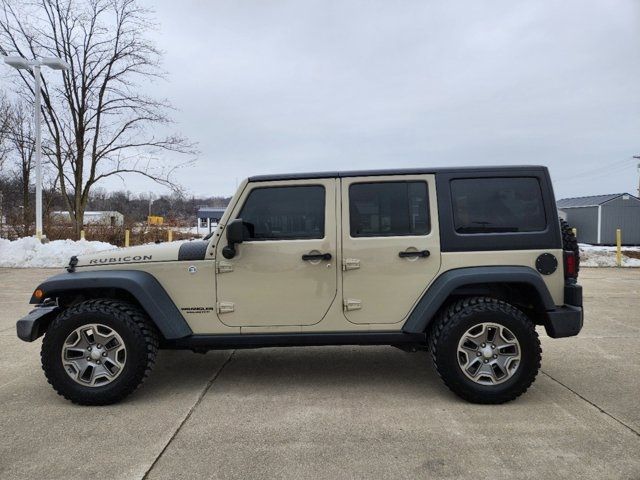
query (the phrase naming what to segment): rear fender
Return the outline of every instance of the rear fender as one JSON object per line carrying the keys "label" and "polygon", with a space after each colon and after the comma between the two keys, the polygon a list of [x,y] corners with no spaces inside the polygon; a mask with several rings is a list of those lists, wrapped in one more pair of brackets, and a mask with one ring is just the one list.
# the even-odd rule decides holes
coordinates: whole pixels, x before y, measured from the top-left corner
{"label": "rear fender", "polygon": [[489,267],[473,267],[456,269],[447,271],[438,277],[427,290],[417,304],[402,328],[404,333],[414,333],[425,332],[437,313],[454,291],[460,287],[494,283],[511,284],[524,284],[530,286],[537,294],[536,301],[541,304],[545,311],[550,311],[556,308],[551,295],[544,281],[538,272],[529,267],[521,266],[499,266]]}

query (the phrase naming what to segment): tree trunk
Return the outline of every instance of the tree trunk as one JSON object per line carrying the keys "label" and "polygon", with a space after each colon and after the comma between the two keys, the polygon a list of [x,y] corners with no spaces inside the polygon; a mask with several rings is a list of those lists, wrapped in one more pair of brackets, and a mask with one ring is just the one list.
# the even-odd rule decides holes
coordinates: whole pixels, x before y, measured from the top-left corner
{"label": "tree trunk", "polygon": [[78,240],[81,238],[81,231],[83,230],[84,218],[84,214],[85,206],[76,198],[74,216],[73,218],[74,222],[75,235]]}
{"label": "tree trunk", "polygon": [[24,161],[23,163],[22,187],[23,201],[23,209],[22,213],[23,233],[24,236],[29,236],[30,230],[30,211],[29,204],[30,206],[29,189],[29,177],[30,177],[28,168],[24,168]]}

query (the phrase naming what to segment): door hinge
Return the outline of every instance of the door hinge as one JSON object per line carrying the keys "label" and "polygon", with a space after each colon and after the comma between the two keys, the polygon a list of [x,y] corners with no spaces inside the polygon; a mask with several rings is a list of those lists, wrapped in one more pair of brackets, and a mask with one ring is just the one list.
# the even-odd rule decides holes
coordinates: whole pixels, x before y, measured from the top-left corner
{"label": "door hinge", "polygon": [[217,302],[216,305],[217,309],[217,313],[221,314],[234,312],[235,306],[235,304],[231,302]]}
{"label": "door hinge", "polygon": [[226,262],[222,261],[218,261],[216,264],[216,273],[225,273],[232,272],[233,270],[233,264]]}
{"label": "door hinge", "polygon": [[343,271],[358,269],[360,268],[360,261],[359,259],[351,258],[344,258],[342,262],[342,267]]}
{"label": "door hinge", "polygon": [[360,310],[362,307],[362,301],[358,299],[344,299],[344,304],[343,302],[344,309],[345,311],[349,311]]}

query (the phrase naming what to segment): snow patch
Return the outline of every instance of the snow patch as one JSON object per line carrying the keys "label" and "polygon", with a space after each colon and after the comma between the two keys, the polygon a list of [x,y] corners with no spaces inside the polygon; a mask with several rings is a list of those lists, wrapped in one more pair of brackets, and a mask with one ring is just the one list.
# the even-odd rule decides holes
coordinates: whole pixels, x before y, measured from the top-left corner
{"label": "snow patch", "polygon": [[71,256],[76,256],[114,249],[118,247],[105,242],[82,240],[78,241],[68,240],[56,240],[44,244],[34,237],[25,237],[14,241],[0,239],[0,267],[21,268],[60,268],[67,265]]}
{"label": "snow patch", "polygon": [[[616,247],[606,246],[597,246],[579,243],[580,253],[580,266],[587,267],[616,267]],[[622,247],[622,267],[640,267],[640,258],[634,258],[625,254],[625,252],[638,252],[636,256],[640,256],[640,247]]]}

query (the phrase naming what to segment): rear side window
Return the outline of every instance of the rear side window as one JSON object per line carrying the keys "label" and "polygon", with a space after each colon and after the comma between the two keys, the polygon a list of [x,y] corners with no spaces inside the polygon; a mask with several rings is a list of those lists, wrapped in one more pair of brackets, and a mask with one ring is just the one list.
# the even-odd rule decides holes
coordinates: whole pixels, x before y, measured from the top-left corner
{"label": "rear side window", "polygon": [[352,184],[349,189],[350,229],[351,237],[427,235],[430,231],[429,210],[427,188],[426,182],[416,181],[414,182],[385,182]]}
{"label": "rear side window", "polygon": [[504,233],[517,232],[533,232],[545,230],[546,222],[541,189],[538,180],[534,178],[477,178],[473,179],[456,179],[451,181],[451,191],[455,231],[461,234]]}
{"label": "rear side window", "polygon": [[325,218],[325,190],[323,186],[273,187],[257,188],[251,191],[239,215],[248,227],[250,240],[318,239],[324,238]]}

